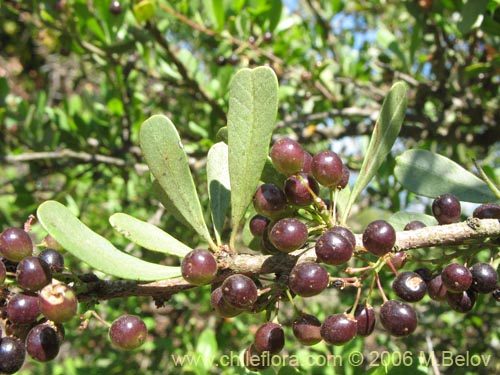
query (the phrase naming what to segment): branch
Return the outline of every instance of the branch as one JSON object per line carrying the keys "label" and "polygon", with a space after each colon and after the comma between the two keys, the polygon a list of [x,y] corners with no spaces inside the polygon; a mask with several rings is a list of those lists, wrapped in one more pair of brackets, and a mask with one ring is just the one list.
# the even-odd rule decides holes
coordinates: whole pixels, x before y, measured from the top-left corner
{"label": "branch", "polygon": [[[500,236],[500,221],[495,219],[483,219],[471,218],[464,222],[453,224],[427,227],[412,231],[397,232],[397,239],[393,251],[403,251],[419,248],[437,246],[455,246],[462,245],[471,240],[485,239]],[[219,283],[231,274],[240,273],[252,275],[263,274],[288,273],[297,261],[316,261],[315,250],[312,248],[306,251],[299,250],[291,254],[264,255],[241,254],[233,256],[225,252],[221,252],[218,257],[220,273],[212,283]],[[102,300],[119,297],[138,296],[151,296],[164,301],[168,299],[174,294],[195,287],[186,282],[181,277],[143,284],[134,281],[114,280],[93,280],[85,285],[84,290],[79,293],[79,300],[83,301],[95,299]],[[362,247],[361,235],[357,235],[356,254],[368,252]]]}

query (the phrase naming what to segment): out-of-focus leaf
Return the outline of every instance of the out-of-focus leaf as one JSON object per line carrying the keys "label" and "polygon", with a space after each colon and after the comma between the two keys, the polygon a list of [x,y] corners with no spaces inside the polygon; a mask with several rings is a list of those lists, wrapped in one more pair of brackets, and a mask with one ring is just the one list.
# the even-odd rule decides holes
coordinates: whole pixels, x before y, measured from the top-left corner
{"label": "out-of-focus leaf", "polygon": [[457,26],[460,32],[464,34],[469,32],[476,24],[479,20],[479,18],[483,13],[485,11],[488,4],[489,0],[467,0],[464,5],[461,14],[462,19],[458,22]]}
{"label": "out-of-focus leaf", "polygon": [[432,216],[421,213],[414,213],[399,211],[391,216],[388,220],[392,225],[397,232],[403,230],[406,224],[412,221],[417,221],[417,220],[422,222],[428,226],[433,226],[438,224],[437,220]]}

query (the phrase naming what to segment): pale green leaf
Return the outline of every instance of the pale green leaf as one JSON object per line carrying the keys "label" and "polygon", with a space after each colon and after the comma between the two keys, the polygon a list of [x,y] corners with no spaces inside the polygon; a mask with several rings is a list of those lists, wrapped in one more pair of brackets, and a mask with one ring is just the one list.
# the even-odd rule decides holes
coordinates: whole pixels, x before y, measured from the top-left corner
{"label": "pale green leaf", "polygon": [[202,361],[198,361],[198,370],[201,364],[203,367],[202,373],[206,373],[213,368],[215,357],[217,353],[218,347],[215,334],[213,328],[207,328],[201,332],[201,333],[198,337],[196,348],[196,353]]}
{"label": "pale green leaf", "polygon": [[207,180],[212,219],[218,244],[221,245],[221,235],[226,215],[230,202],[230,183],[228,165],[228,147],[224,142],[219,142],[212,146],[208,152],[207,161]]}
{"label": "pale green leaf", "polygon": [[[257,187],[269,150],[269,145],[276,117],[278,101],[278,85],[277,78],[273,70],[268,67],[259,67],[254,69],[242,69],[233,78],[230,85],[228,121],[229,169],[232,190],[231,195],[232,217],[233,227],[237,228],[243,217]],[[234,230],[232,239],[237,234]]]}
{"label": "pale green leaf", "polygon": [[213,247],[213,242],[203,217],[203,213],[196,189],[189,167],[188,160],[178,133],[175,127],[169,119],[162,115],[154,115],[143,123],[140,130],[140,142],[143,153],[151,172],[169,200],[170,204],[175,205],[176,211],[187,223]]}
{"label": "pale green leaf", "polygon": [[405,83],[399,82],[393,85],[382,105],[379,117],[373,130],[368,148],[358,177],[350,195],[349,200],[345,208],[342,222],[345,222],[350,212],[351,207],[365,187],[366,187],[386,159],[387,155],[390,151],[400,131],[405,116],[407,105],[407,89]]}
{"label": "pale green leaf", "polygon": [[404,229],[405,225],[412,221],[420,221],[426,225],[431,226],[438,225],[437,220],[432,216],[421,213],[413,213],[409,212],[399,211],[391,216],[388,220],[396,231],[401,231]]}
{"label": "pale green leaf", "polygon": [[37,218],[48,233],[66,250],[96,270],[120,278],[141,281],[153,281],[181,276],[180,267],[164,266],[148,262],[122,252],[102,236],[94,232],[73,215],[69,209],[57,201],[46,201],[39,206],[37,212]]}
{"label": "pale green leaf", "polygon": [[484,203],[497,201],[496,197],[485,182],[453,161],[441,155],[425,150],[408,150],[396,158],[396,164],[394,172],[396,178],[405,188],[417,194],[428,197],[434,198],[442,194],[449,193],[454,194],[459,200],[464,201],[478,203]]}
{"label": "pale green leaf", "polygon": [[113,227],[116,230],[131,241],[146,249],[180,257],[183,257],[192,250],[192,249],[187,246],[156,226],[152,224],[123,213],[115,213],[109,219],[110,223]]}

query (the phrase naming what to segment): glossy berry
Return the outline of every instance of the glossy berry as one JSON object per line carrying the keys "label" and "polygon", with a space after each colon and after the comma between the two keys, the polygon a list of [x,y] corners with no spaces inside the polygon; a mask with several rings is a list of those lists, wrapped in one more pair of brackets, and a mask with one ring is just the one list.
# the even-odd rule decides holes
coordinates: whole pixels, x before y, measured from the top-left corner
{"label": "glossy berry", "polygon": [[268,352],[261,352],[257,351],[254,345],[252,343],[245,351],[243,357],[243,362],[245,366],[248,370],[255,371],[260,371],[270,367],[272,363],[271,362],[271,354]]}
{"label": "glossy berry", "polygon": [[322,337],[327,343],[335,345],[342,345],[346,343],[355,337],[357,333],[357,323],[355,319],[350,315],[343,313],[337,313],[339,314],[334,314],[327,317],[321,326],[320,331]]}
{"label": "glossy berry", "polygon": [[428,268],[426,267],[421,267],[414,270],[415,274],[416,273],[426,282],[430,281],[433,277],[432,271]]}
{"label": "glossy berry", "polygon": [[345,227],[343,226],[337,225],[328,229],[328,232],[336,233],[339,234],[348,239],[352,245],[354,249],[356,245],[356,238],[352,231]]}
{"label": "glossy berry", "polygon": [[226,58],[223,56],[220,55],[216,57],[215,62],[218,66],[224,66],[227,62]]}
{"label": "glossy berry", "polygon": [[203,285],[208,283],[214,278],[217,273],[217,263],[211,251],[203,249],[196,249],[188,253],[183,259],[181,263],[181,272],[184,279],[191,284],[196,285]]}
{"label": "glossy berry", "polygon": [[486,263],[475,263],[470,269],[472,276],[472,283],[471,288],[480,293],[486,294],[493,292],[497,288],[498,284],[498,273],[490,264]]}
{"label": "glossy berry", "polygon": [[303,173],[308,174],[312,174],[312,160],[313,158],[311,154],[306,151],[304,151],[304,164],[302,170]]}
{"label": "glossy berry", "polygon": [[62,254],[58,251],[52,248],[48,248],[42,251],[41,251],[38,257],[46,262],[49,266],[51,271],[54,272],[63,272],[64,268],[64,258]]}
{"label": "glossy berry", "polygon": [[9,228],[0,233],[0,255],[1,255],[9,260],[16,262],[20,261],[26,257],[31,256],[33,251],[33,243],[28,233],[21,229],[17,228]]}
{"label": "glossy berry", "polygon": [[477,293],[472,290],[469,290],[458,293],[453,293],[448,291],[446,294],[446,300],[449,306],[454,310],[461,313],[465,313],[471,311],[474,306],[477,297]]}
{"label": "glossy berry", "polygon": [[438,197],[433,201],[432,206],[432,211],[434,216],[439,224],[449,224],[458,222],[460,218],[461,212],[461,207],[460,202],[457,197],[451,194],[443,194]]}
{"label": "glossy berry", "polygon": [[258,238],[262,237],[267,229],[267,226],[270,222],[270,220],[266,217],[262,215],[256,214],[258,215],[255,215],[250,219],[249,226],[250,231],[254,237],[258,237]]}
{"label": "glossy berry", "polygon": [[116,0],[115,0],[111,2],[109,9],[112,14],[117,15],[121,14],[122,10],[122,7],[120,2]]}
{"label": "glossy berry", "polygon": [[273,184],[263,184],[257,188],[253,198],[253,204],[256,211],[260,214],[267,217],[272,218],[278,217],[284,214],[287,208],[287,201],[285,193],[277,186]]}
{"label": "glossy berry", "polygon": [[20,261],[17,267],[16,274],[16,279],[19,286],[25,290],[34,291],[39,290],[51,282],[52,276],[49,265],[43,260],[35,256],[30,256]]}
{"label": "glossy berry", "polygon": [[279,251],[288,253],[298,249],[305,243],[308,237],[308,233],[307,226],[299,220],[294,218],[283,218],[273,224],[269,232],[269,238],[271,242]]}
{"label": "glossy berry", "polygon": [[39,293],[39,302],[40,310],[45,317],[50,320],[57,323],[63,323],[68,321],[73,318],[76,314],[78,306],[78,301],[75,292],[68,286],[62,283],[55,283],[45,286]]}
{"label": "glossy berry", "polygon": [[13,337],[3,337],[0,342],[0,373],[5,374],[13,374],[20,370],[24,363],[26,354],[25,347],[24,343],[20,339]]}
{"label": "glossy berry", "polygon": [[407,302],[415,302],[421,300],[425,295],[427,290],[427,286],[425,282],[419,274],[409,271],[399,273],[392,284],[392,288],[396,295],[402,299]]}
{"label": "glossy berry", "polygon": [[322,339],[320,331],[321,326],[321,322],[314,316],[309,314],[303,314],[294,320],[292,326],[293,333],[295,337],[302,344],[308,346],[314,345],[321,341]]}
{"label": "glossy berry", "polygon": [[7,316],[12,323],[17,324],[28,324],[33,322],[37,319],[40,314],[40,309],[38,303],[38,297],[35,295],[20,293],[14,295],[9,301],[6,308]]}
{"label": "glossy berry", "polygon": [[[311,176],[304,173],[298,173],[287,178],[285,182],[285,186],[284,188],[285,194],[289,202],[295,205],[300,206],[307,206],[313,203],[314,199],[319,193],[319,186],[316,180]],[[314,195],[310,193],[314,193]]]}
{"label": "glossy berry", "polygon": [[25,343],[27,353],[34,359],[41,362],[46,362],[52,360],[58,355],[60,346],[60,338],[55,328],[49,324],[45,323],[43,324],[38,324],[30,330],[26,338]]}
{"label": "glossy berry", "polygon": [[481,219],[500,219],[500,205],[498,204],[494,204],[491,203],[487,204],[483,204],[477,207],[473,212],[473,217]]}
{"label": "glossy berry", "polygon": [[121,350],[131,350],[139,347],[147,340],[147,327],[140,317],[133,315],[123,315],[115,320],[111,325],[109,331],[109,336],[112,343]]}
{"label": "glossy berry", "polygon": [[460,293],[467,290],[471,286],[472,282],[472,275],[468,268],[460,264],[456,263],[451,263],[446,266],[442,271],[441,275],[443,284],[448,291],[454,293]]}
{"label": "glossy berry", "polygon": [[392,335],[398,337],[406,336],[410,334],[415,330],[418,323],[416,312],[409,304],[395,300],[389,300],[382,304],[379,316],[383,327]]}
{"label": "glossy berry", "polygon": [[279,249],[276,248],[270,240],[269,237],[269,230],[266,230],[264,233],[260,243],[260,249],[264,255],[274,255],[282,253]]}
{"label": "glossy berry", "polygon": [[304,151],[300,144],[293,140],[289,139],[279,139],[271,148],[270,153],[270,157],[276,170],[284,175],[288,176],[300,171],[303,167],[304,163]]}
{"label": "glossy berry", "polygon": [[427,291],[430,298],[437,301],[442,301],[446,300],[446,297],[447,291],[444,285],[443,284],[441,274],[439,274],[427,282]]}
{"label": "glossy berry", "polygon": [[279,352],[283,349],[285,341],[284,331],[280,324],[272,322],[266,322],[260,326],[255,334],[254,343],[255,349],[259,352],[268,352],[271,354],[275,354]]}
{"label": "glossy berry", "polygon": [[296,294],[303,297],[310,297],[320,293],[328,286],[329,280],[329,275],[325,268],[318,264],[313,262],[302,262],[294,266],[289,276],[289,288]]}
{"label": "glossy berry", "polygon": [[395,269],[398,270],[402,268],[405,264],[408,258],[408,254],[404,251],[400,251],[393,254],[391,254],[390,260]]}
{"label": "glossy berry", "polygon": [[235,65],[239,63],[240,60],[238,56],[239,55],[233,54],[227,58],[227,62],[231,65]]}
{"label": "glossy berry", "polygon": [[339,157],[335,152],[331,151],[324,151],[313,156],[311,167],[314,178],[322,185],[333,189],[337,187],[342,178],[343,163]]}
{"label": "glossy berry", "polygon": [[345,263],[351,259],[354,249],[352,244],[345,236],[329,231],[319,237],[315,245],[315,251],[318,260],[329,265],[340,265]]}
{"label": "glossy berry", "polygon": [[406,231],[411,230],[415,230],[420,229],[426,227],[426,223],[425,225],[423,222],[416,220],[409,222],[405,225],[404,230]]}
{"label": "glossy berry", "polygon": [[223,297],[222,288],[219,286],[212,291],[210,301],[211,305],[214,310],[219,316],[227,318],[234,317],[240,314],[244,310],[233,307],[225,301]]}
{"label": "glossy berry", "polygon": [[273,36],[271,32],[267,31],[268,32],[265,32],[263,37],[264,41],[269,43],[270,42],[273,40]]}
{"label": "glossy berry", "polygon": [[231,306],[239,309],[243,309],[251,307],[256,302],[258,295],[257,287],[254,281],[250,278],[242,274],[234,274],[225,279],[221,286],[223,298]]}
{"label": "glossy berry", "polygon": [[365,337],[370,335],[373,331],[375,326],[376,320],[375,313],[373,307],[369,305],[363,304],[358,304],[354,313],[354,317],[357,322],[357,335]]}
{"label": "glossy berry", "polygon": [[396,233],[394,229],[391,224],[386,221],[382,220],[377,220],[370,223],[365,229],[363,233],[362,238],[363,246],[371,253],[378,256],[383,256],[391,250],[395,244],[396,240]]}
{"label": "glossy berry", "polygon": [[350,172],[347,166],[345,165],[343,165],[342,169],[342,173],[341,178],[337,185],[337,188],[340,189],[340,190],[345,188],[349,182]]}

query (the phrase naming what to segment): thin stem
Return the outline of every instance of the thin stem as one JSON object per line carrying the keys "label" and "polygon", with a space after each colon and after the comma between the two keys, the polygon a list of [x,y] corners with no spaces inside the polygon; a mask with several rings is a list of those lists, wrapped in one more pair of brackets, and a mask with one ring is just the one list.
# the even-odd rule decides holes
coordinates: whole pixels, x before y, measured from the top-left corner
{"label": "thin stem", "polygon": [[384,303],[388,301],[388,299],[384,292],[383,287],[381,284],[380,278],[378,273],[375,273],[375,278],[377,285],[378,288],[381,294],[382,298],[384,302]]}

